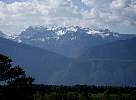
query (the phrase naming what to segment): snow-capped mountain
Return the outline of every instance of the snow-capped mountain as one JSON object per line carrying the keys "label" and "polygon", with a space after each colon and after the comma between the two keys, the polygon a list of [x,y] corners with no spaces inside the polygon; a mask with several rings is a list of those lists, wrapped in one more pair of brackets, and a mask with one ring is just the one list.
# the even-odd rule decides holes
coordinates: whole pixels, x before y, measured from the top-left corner
{"label": "snow-capped mountain", "polygon": [[114,32],[109,31],[111,30],[106,29],[102,30],[87,28],[85,28],[77,26],[62,27],[58,26],[49,27],[41,26],[34,26],[36,27],[30,26],[18,36],[15,39],[15,41],[20,42],[34,46],[49,50],[66,56],[73,57],[77,57],[81,55],[86,49],[92,46],[103,44],[110,42],[112,42],[118,40],[122,40],[134,37],[134,35],[121,34]]}
{"label": "snow-capped mountain", "polygon": [[[111,30],[99,30],[87,28],[77,27],[50,27],[52,28],[40,26],[42,27],[30,27],[24,31],[19,35],[11,34],[10,39],[17,41],[21,43],[17,43],[8,39],[0,38],[0,53],[7,55],[12,58],[18,64],[25,67],[24,68],[29,75],[34,77],[38,83],[43,84],[58,84],[58,85],[62,84],[67,85],[81,84],[108,85],[106,84],[113,85],[117,85],[132,86],[136,83],[136,79],[135,75],[136,71],[136,49],[135,45],[136,41],[136,37],[133,38],[135,35],[127,35],[121,34],[114,32],[109,31]],[[73,57],[79,57],[76,59],[69,58],[58,54],[62,54],[66,56]],[[49,50],[43,50],[47,48]],[[49,51],[51,51],[57,52],[55,53]],[[132,38],[133,39],[128,39],[128,38]]]}
{"label": "snow-capped mountain", "polygon": [[[95,36],[93,35],[98,36],[102,38],[106,38],[112,36],[118,38],[119,36],[119,34],[117,33],[110,32],[108,29],[104,30],[97,30],[88,28],[84,28],[76,26],[64,27],[57,27],[59,26],[48,27],[41,26],[33,27],[31,26],[28,28],[19,35],[19,37],[28,38],[28,39],[36,37],[37,39],[37,40],[41,41],[39,40],[43,41],[50,38],[50,39],[55,38],[53,39],[58,39],[62,36],[64,35],[74,33],[72,34],[77,33],[83,33],[84,35],[88,35],[86,34],[90,35]],[[70,39],[73,40],[73,36],[75,35],[72,35]],[[37,37],[41,37],[42,38],[37,38]]]}

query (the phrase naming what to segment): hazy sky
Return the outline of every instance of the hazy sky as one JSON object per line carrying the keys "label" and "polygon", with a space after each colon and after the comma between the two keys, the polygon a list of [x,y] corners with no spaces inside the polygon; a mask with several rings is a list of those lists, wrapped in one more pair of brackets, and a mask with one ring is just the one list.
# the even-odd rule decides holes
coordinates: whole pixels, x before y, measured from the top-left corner
{"label": "hazy sky", "polygon": [[36,25],[57,25],[68,26],[73,25],[87,27],[108,28],[114,31],[122,33],[136,34],[136,0],[0,0],[0,30],[8,34],[14,33],[18,33],[23,30],[29,26]]}

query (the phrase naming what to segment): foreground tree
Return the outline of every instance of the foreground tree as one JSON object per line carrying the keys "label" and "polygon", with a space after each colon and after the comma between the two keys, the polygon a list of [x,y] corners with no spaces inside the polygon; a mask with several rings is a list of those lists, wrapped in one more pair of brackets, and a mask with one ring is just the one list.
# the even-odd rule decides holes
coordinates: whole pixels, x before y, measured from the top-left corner
{"label": "foreground tree", "polygon": [[24,70],[19,66],[13,66],[12,64],[12,60],[8,57],[1,54],[0,55],[0,82],[4,82],[5,84],[14,85],[18,85],[16,84],[21,85],[31,85],[34,80],[33,78],[29,77],[27,77]]}

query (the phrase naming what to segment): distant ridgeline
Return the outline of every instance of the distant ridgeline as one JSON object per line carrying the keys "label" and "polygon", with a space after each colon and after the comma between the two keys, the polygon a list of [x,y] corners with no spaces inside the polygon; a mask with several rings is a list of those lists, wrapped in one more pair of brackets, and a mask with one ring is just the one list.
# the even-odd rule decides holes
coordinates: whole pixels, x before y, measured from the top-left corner
{"label": "distant ridgeline", "polygon": [[62,84],[65,85],[82,84],[94,85],[98,85],[129,86],[136,86],[136,79],[135,75],[136,71],[136,49],[135,42],[136,44],[136,39],[135,35],[121,34],[114,32],[109,31],[111,30],[97,30],[88,28],[76,27],[55,27],[49,28],[41,26],[42,27],[29,27],[18,36],[8,37],[6,35],[7,40],[5,37],[1,36],[0,41],[0,53],[10,56],[13,59],[14,63],[23,66],[28,75],[32,76],[36,79],[35,82],[42,84],[53,84],[58,85]]}

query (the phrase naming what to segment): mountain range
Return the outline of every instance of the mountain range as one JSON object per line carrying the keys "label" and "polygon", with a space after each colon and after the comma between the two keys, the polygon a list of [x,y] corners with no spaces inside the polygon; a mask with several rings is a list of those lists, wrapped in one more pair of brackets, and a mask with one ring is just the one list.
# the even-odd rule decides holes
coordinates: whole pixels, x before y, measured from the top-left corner
{"label": "mountain range", "polygon": [[78,58],[80,56],[89,48],[93,46],[99,45],[115,41],[119,40],[123,40],[131,38],[135,36],[136,35],[120,34],[116,32],[111,32],[110,30],[106,29],[102,30],[98,29],[84,28],[76,26],[64,27],[60,27],[56,26],[52,27],[46,27],[42,26],[32,27],[32,26],[28,28],[25,31],[21,32],[21,34],[15,38],[15,41],[30,45],[51,51],[65,56],[68,57]]}
{"label": "mountain range", "polygon": [[[136,81],[135,72],[136,74],[136,46],[135,48],[136,39],[135,35],[121,34],[114,32],[109,31],[111,30],[93,30],[88,28],[74,27],[74,29],[71,28],[72,31],[67,31],[57,35],[55,31],[64,29],[68,30],[68,28],[64,28],[60,29],[50,29],[43,27],[30,27],[24,31],[18,36],[15,38],[11,38],[5,39],[5,37],[0,37],[0,53],[4,54],[11,57],[15,64],[21,65],[26,71],[28,75],[32,76],[36,79],[36,83],[47,84],[63,84],[67,85],[78,84],[101,85],[116,85],[121,86],[119,85],[130,86],[135,85]],[[80,49],[82,46],[82,50],[75,55],[76,49]],[[43,42],[40,38],[39,37],[43,38]],[[41,45],[45,45],[42,48]],[[57,47],[55,50],[55,46]],[[71,54],[69,57],[69,53]],[[62,53],[60,52],[65,51]]]}

